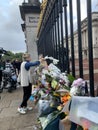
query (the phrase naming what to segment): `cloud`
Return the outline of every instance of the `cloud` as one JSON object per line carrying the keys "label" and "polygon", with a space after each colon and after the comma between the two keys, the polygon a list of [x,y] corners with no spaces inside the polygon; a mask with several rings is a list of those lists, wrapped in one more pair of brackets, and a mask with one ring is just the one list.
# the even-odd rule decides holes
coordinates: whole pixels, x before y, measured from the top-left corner
{"label": "cloud", "polygon": [[24,0],[3,0],[1,3],[0,12],[2,12],[0,16],[0,28],[1,32],[0,37],[0,47],[2,47],[7,50],[13,51],[14,52],[18,52],[22,51],[22,52],[26,51],[26,46],[24,40],[25,40],[24,36],[24,32],[23,34],[21,27],[21,23],[23,23],[23,20],[22,22],[19,9],[19,5],[21,5],[23,1]]}
{"label": "cloud", "polygon": [[[20,15],[19,5],[21,5],[23,1],[24,0],[1,0],[0,3],[1,7],[0,5],[0,12],[3,12],[0,15],[0,32],[1,30],[0,39],[0,47],[3,47],[5,49],[16,52],[25,51],[26,51],[26,45],[24,39],[25,41],[24,34],[22,31],[21,27],[21,23],[23,23],[23,22]],[[81,17],[82,21],[86,16],[87,14],[86,5],[86,0],[81,0]],[[75,26],[77,24],[76,5],[76,0],[73,0],[73,12],[74,22]],[[92,0],[92,11],[98,11],[98,0]],[[69,6],[68,8],[68,13],[69,11]],[[41,1],[43,0],[39,0]],[[69,18],[69,15],[68,16]]]}

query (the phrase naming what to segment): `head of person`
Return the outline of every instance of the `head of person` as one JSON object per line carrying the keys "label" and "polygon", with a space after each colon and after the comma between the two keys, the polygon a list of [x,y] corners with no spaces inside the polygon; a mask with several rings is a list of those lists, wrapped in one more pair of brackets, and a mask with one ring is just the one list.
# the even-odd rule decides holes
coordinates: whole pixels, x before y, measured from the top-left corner
{"label": "head of person", "polygon": [[31,61],[31,57],[30,54],[26,53],[24,53],[23,56],[23,61]]}
{"label": "head of person", "polygon": [[16,59],[15,62],[18,62],[18,59]]}
{"label": "head of person", "polygon": [[5,61],[8,63],[11,61],[8,59]]}

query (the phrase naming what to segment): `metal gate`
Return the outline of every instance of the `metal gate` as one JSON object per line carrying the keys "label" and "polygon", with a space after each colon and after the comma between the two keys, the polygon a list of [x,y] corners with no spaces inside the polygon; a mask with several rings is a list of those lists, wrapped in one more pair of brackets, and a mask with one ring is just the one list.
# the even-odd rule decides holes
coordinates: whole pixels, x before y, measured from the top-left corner
{"label": "metal gate", "polygon": [[[83,48],[82,46],[81,19],[81,14],[82,10],[86,9],[87,19],[87,27],[88,33],[87,37],[88,41],[88,55],[89,67],[89,71],[90,91],[90,95],[93,96],[94,96],[94,79],[93,58],[92,39],[92,17],[91,0],[85,0],[85,7],[81,9],[81,3],[84,1],[82,0],[48,0],[44,11],[43,18],[38,34],[38,54],[43,54],[44,56],[49,55],[47,56],[52,56],[55,58],[59,59],[59,66],[62,71],[66,71],[69,73],[70,73],[70,69],[73,76],[76,77],[75,64],[75,47],[74,34],[75,28],[74,23],[74,19],[76,19],[77,33],[78,40],[77,41],[78,50],[77,55],[78,53],[79,72],[79,77],[83,78],[84,77],[83,70],[83,56],[82,52]],[[76,10],[76,18],[73,17],[74,10]],[[70,61],[71,63],[71,69],[70,66]]]}

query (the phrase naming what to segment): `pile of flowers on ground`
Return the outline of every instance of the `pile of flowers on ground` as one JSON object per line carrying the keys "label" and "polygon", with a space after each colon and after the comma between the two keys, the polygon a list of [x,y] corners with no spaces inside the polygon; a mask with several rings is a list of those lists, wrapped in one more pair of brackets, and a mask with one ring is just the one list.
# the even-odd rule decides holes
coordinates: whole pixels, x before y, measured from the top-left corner
{"label": "pile of flowers on ground", "polygon": [[[56,65],[58,62],[58,60],[51,57],[46,56],[44,59],[46,60],[35,70],[37,78],[36,78],[37,80],[35,85],[33,85],[32,94],[33,98],[34,96],[34,101],[38,106],[38,116],[43,130],[50,130],[54,129],[59,130],[65,130],[66,128],[66,123],[64,122],[70,121],[68,120],[68,116],[70,109],[72,96],[85,96],[86,94],[87,86],[86,82],[82,79],[81,78],[75,79],[72,75],[68,74],[65,72],[62,73],[61,71]],[[71,122],[67,125],[69,125],[69,127],[73,127]],[[47,64],[47,60],[52,61]],[[77,128],[80,129],[80,127],[76,125]],[[60,120],[62,121],[61,124],[63,125],[60,125]],[[65,109],[66,107],[67,105],[67,109]],[[83,129],[82,126],[81,129]],[[63,128],[61,127],[64,126]],[[63,124],[65,123],[65,125]]]}

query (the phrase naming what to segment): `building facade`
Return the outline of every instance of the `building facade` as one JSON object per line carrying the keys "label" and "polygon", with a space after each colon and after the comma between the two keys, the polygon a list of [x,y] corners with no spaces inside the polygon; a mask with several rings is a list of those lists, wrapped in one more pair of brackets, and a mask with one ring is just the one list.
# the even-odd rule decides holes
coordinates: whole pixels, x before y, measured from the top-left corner
{"label": "building facade", "polygon": [[[93,46],[93,58],[98,58],[98,12],[93,12],[92,15],[92,32]],[[88,38],[87,23],[87,18],[85,19],[81,22],[81,35],[82,39],[81,37],[82,41],[82,51],[83,59],[87,59],[88,57],[88,39],[86,38]],[[76,30],[74,33],[74,45],[75,55],[75,59],[78,59],[78,34]],[[71,40],[69,36],[69,54],[71,58]]]}

